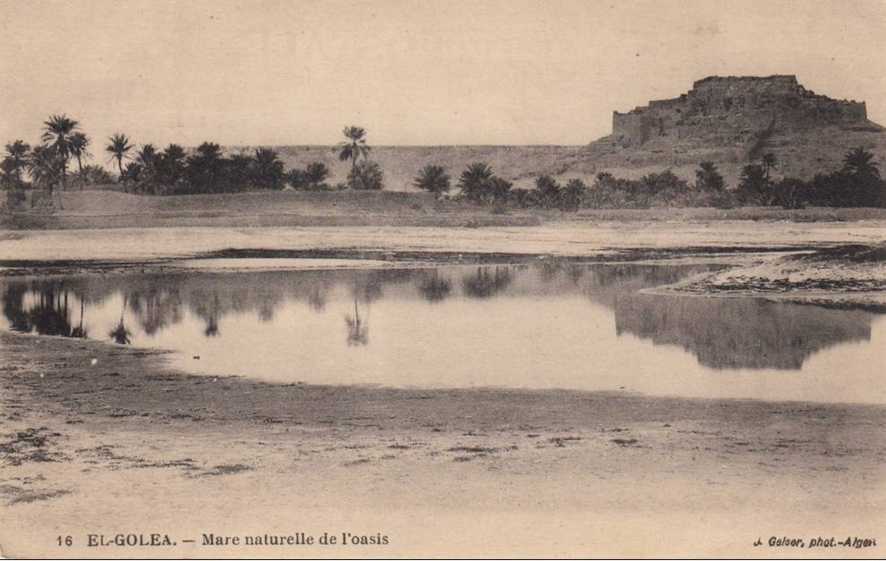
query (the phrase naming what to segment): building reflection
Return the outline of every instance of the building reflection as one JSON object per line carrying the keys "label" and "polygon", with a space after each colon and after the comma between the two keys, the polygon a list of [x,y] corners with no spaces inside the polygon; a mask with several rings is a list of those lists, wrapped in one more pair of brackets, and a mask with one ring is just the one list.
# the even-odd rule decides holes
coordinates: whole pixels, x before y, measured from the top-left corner
{"label": "building reflection", "polygon": [[581,264],[549,260],[532,266],[489,266],[410,269],[350,270],[218,274],[212,273],[91,276],[36,280],[5,279],[0,289],[3,316],[10,330],[67,337],[89,337],[90,320],[96,322],[96,308],[106,301],[123,301],[118,321],[115,309],[111,325],[92,329],[119,344],[130,344],[181,324],[188,315],[201,319],[203,337],[237,337],[243,327],[239,322],[226,322],[224,334],[219,326],[229,314],[252,314],[262,323],[274,325],[286,303],[302,302],[307,313],[297,320],[310,323],[312,316],[328,313],[331,301],[345,306],[346,345],[363,347],[369,343],[369,310],[372,303],[386,299],[413,299],[431,306],[440,315],[451,301],[492,300],[508,294],[508,305],[521,305],[521,298],[576,298],[604,306],[612,311],[617,336],[634,336],[657,345],[676,345],[695,356],[701,364],[714,369],[800,369],[808,358],[820,350],[850,342],[871,340],[872,311],[826,309],[818,306],[770,302],[751,298],[718,298],[646,294],[643,289],[675,283],[691,275],[712,270],[711,266],[692,266],[620,264]]}

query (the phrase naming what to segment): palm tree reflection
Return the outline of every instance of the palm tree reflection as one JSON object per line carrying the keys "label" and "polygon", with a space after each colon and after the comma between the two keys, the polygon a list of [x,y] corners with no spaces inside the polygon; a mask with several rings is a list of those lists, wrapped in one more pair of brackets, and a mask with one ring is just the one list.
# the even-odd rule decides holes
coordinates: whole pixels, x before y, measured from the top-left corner
{"label": "palm tree reflection", "polygon": [[313,286],[308,294],[307,299],[309,306],[316,312],[320,312],[324,311],[327,301],[325,287]]}
{"label": "palm tree reflection", "polygon": [[439,302],[445,299],[450,295],[451,289],[451,283],[448,279],[440,277],[437,269],[425,274],[418,284],[418,290],[427,301],[432,303]]}
{"label": "palm tree reflection", "polygon": [[510,268],[505,266],[502,267],[496,266],[491,273],[488,267],[478,267],[475,274],[467,275],[462,279],[462,284],[464,292],[468,297],[477,298],[489,298],[506,289],[510,284],[512,280],[512,274]]}
{"label": "palm tree reflection", "polygon": [[216,337],[220,335],[219,326],[219,317],[221,309],[221,306],[218,294],[214,293],[211,303],[208,310],[205,315],[206,325],[204,332],[205,337]]}
{"label": "palm tree reflection", "polygon": [[127,295],[124,294],[123,306],[121,312],[120,318],[117,326],[109,332],[109,336],[116,344],[125,345],[131,344],[131,332],[126,327],[124,323],[124,315],[127,304]]}
{"label": "palm tree reflection", "polygon": [[78,338],[86,338],[88,334],[84,326],[84,315],[85,299],[81,295],[80,302],[80,316],[79,325],[71,330],[71,337]]}
{"label": "palm tree reflection", "polygon": [[355,297],[354,302],[354,312],[353,316],[349,314],[345,316],[345,320],[348,330],[347,342],[349,346],[364,346],[368,344],[368,324],[367,320],[360,317],[357,299]]}

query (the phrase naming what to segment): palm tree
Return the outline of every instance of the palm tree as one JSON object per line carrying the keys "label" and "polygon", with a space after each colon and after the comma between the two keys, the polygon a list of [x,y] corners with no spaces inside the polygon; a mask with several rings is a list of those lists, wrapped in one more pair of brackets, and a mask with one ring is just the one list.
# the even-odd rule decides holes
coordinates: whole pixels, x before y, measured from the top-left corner
{"label": "palm tree", "polygon": [[153,166],[157,155],[156,148],[150,143],[142,146],[136,155],[136,161],[146,168]]}
{"label": "palm tree", "polygon": [[843,170],[851,175],[859,177],[879,177],[879,165],[873,161],[874,155],[862,147],[858,147],[845,154]]}
{"label": "palm tree", "polygon": [[66,186],[66,169],[68,160],[72,152],[71,140],[73,135],[79,127],[79,123],[63,114],[59,115],[52,115],[48,120],[44,122],[44,131],[41,138],[46,143],[54,148],[61,162],[61,182],[63,191]]}
{"label": "palm tree", "polygon": [[33,148],[27,162],[27,167],[31,177],[35,185],[48,190],[51,199],[53,194],[55,182],[59,180],[61,174],[62,162],[54,147],[45,145],[41,145]]}
{"label": "palm tree", "polygon": [[128,158],[128,153],[133,147],[126,135],[120,133],[116,133],[109,138],[109,143],[106,147],[105,151],[111,154],[111,158],[117,161],[120,177],[122,178],[124,170],[122,164],[123,159]]}
{"label": "palm tree", "polygon": [[[77,161],[79,174],[82,180],[83,172],[82,158],[87,157],[90,155],[87,150],[91,139],[85,134],[81,132],[74,132],[70,138],[70,150],[76,159]],[[83,185],[81,181],[81,190]]]}
{"label": "palm tree", "polygon": [[28,153],[30,150],[30,146],[22,140],[17,140],[5,146],[6,155],[3,161],[3,165],[4,171],[14,177],[17,184],[21,184],[21,174],[22,170],[27,168],[28,160]]}
{"label": "palm tree", "polygon": [[344,161],[352,160],[352,169],[351,174],[355,173],[358,158],[361,156],[368,159],[370,148],[366,143],[366,130],[360,127],[352,126],[348,126],[343,129],[343,135],[348,139],[340,144],[338,148],[339,152],[339,160]]}
{"label": "palm tree", "polygon": [[211,142],[205,142],[198,146],[193,155],[188,158],[186,166],[186,172],[193,192],[200,193],[208,193],[220,190],[219,180],[224,162],[222,149],[218,144]]}
{"label": "palm tree", "polygon": [[156,148],[150,143],[142,146],[135,156],[135,161],[141,166],[146,180],[149,181],[154,181],[156,174],[156,167],[158,154]]}
{"label": "palm tree", "polygon": [[255,155],[253,161],[253,175],[252,180],[257,187],[269,189],[277,189],[282,188],[285,170],[283,162],[279,159],[279,155],[275,150],[268,148],[259,148],[255,150]]}
{"label": "palm tree", "polygon": [[483,162],[476,162],[469,165],[462,173],[459,179],[458,185],[464,197],[473,202],[482,202],[487,193],[489,186],[494,175],[491,167],[487,164]]}
{"label": "palm tree", "polygon": [[429,164],[420,170],[419,174],[413,181],[414,186],[418,188],[432,193],[437,196],[444,192],[448,192],[450,188],[450,178],[445,169],[441,166]]}
{"label": "palm tree", "polygon": [[186,154],[184,150],[180,145],[174,144],[169,144],[163,152],[163,156],[169,161],[173,162],[182,162],[185,160]]}

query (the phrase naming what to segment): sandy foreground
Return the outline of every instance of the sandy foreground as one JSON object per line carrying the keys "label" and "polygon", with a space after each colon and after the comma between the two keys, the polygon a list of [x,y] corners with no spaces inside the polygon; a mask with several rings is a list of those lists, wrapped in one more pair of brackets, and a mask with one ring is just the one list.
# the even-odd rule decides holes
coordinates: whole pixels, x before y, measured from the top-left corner
{"label": "sandy foreground", "polygon": [[[886,540],[886,406],[665,398],[632,394],[499,389],[446,390],[263,383],[241,378],[195,376],[172,371],[164,353],[92,341],[0,333],[0,545],[4,556],[272,557],[277,556],[681,556],[882,557]],[[340,248],[401,251],[517,251],[570,255],[598,255],[621,248],[673,248],[693,239],[695,247],[766,250],[776,246],[805,255],[810,245],[826,247],[883,241],[882,224],[768,224],[753,228],[730,224],[599,228],[547,227],[522,230],[520,242],[509,229],[451,230],[376,228],[213,231],[209,229],[118,230],[114,239],[94,231],[0,233],[3,259],[36,262],[48,259],[141,261],[145,266],[225,248]],[[172,546],[117,546],[132,533],[150,541],[152,532],[168,538]],[[783,271],[778,255],[735,270]],[[314,544],[244,545],[248,535],[262,543],[315,540]],[[809,548],[818,537],[850,545]],[[851,271],[871,266],[876,281],[883,264],[863,262]],[[803,540],[803,548],[778,545],[785,538]],[[338,544],[317,544],[322,535],[336,536]],[[712,280],[734,290],[723,275]]]}
{"label": "sandy foreground", "polygon": [[[341,556],[418,555],[712,555],[834,555],[834,550],[752,547],[758,538],[879,537],[886,519],[886,407],[655,398],[626,394],[491,389],[429,390],[265,384],[242,379],[190,376],[165,370],[163,353],[83,341],[2,333],[0,337],[0,378],[3,382],[0,484],[3,555],[169,556],[306,555]],[[227,547],[202,545],[205,534],[237,536],[300,532],[388,536],[389,545]],[[88,534],[166,533],[177,546],[149,548],[87,547]],[[839,549],[839,555],[883,555],[879,546],[865,549]],[[58,536],[72,535],[74,547],[58,547]]]}

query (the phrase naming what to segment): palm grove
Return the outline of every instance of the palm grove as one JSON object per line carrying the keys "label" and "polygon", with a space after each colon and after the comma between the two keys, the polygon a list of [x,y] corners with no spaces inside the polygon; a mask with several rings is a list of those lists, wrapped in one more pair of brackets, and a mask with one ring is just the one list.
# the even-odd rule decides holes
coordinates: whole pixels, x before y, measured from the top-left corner
{"label": "palm grove", "polygon": [[[365,128],[350,125],[343,130],[344,141],[335,148],[340,160],[348,165],[347,182],[329,186],[330,169],[322,162],[313,162],[302,168],[286,169],[277,150],[261,147],[249,153],[226,154],[218,143],[205,142],[190,151],[175,143],[158,150],[153,144],[136,145],[126,134],[116,133],[107,139],[102,151],[116,172],[116,177],[100,165],[83,163],[92,158],[93,143],[77,121],[65,115],[53,115],[44,122],[40,142],[33,147],[21,139],[8,143],[0,167],[0,182],[7,191],[10,207],[22,204],[29,189],[45,193],[48,197],[31,199],[61,206],[58,190],[116,183],[125,191],[150,195],[207,194],[290,188],[300,190],[380,190],[385,186],[382,167],[372,159]],[[692,183],[667,170],[637,179],[624,179],[600,172],[590,186],[577,177],[563,185],[550,175],[537,176],[534,189],[516,188],[484,162],[470,163],[457,179],[458,193],[451,198],[494,207],[544,208],[568,211],[583,208],[627,208],[758,205],[797,208],[805,206],[886,206],[886,187],[872,153],[860,147],[846,153],[841,168],[806,180],[789,177],[774,179],[772,172],[780,165],[774,154],[766,154],[744,166],[737,187],[729,189],[714,162],[700,162]],[[450,192],[453,182],[446,168],[431,163],[418,171],[412,185],[441,197]]]}

